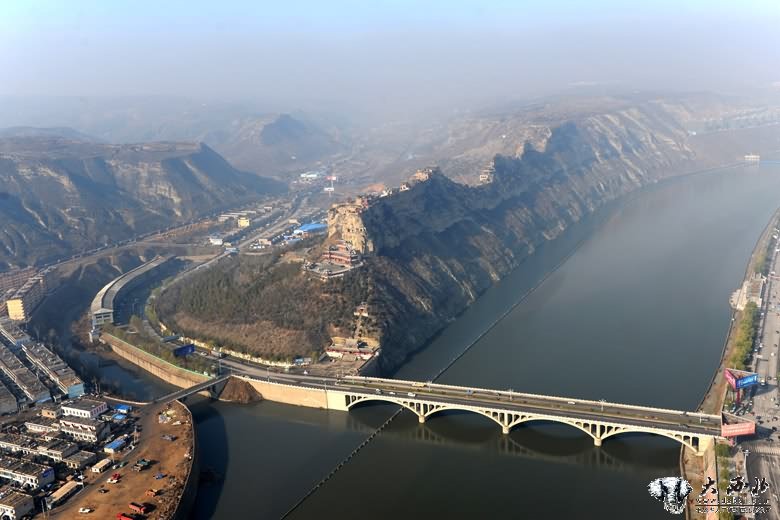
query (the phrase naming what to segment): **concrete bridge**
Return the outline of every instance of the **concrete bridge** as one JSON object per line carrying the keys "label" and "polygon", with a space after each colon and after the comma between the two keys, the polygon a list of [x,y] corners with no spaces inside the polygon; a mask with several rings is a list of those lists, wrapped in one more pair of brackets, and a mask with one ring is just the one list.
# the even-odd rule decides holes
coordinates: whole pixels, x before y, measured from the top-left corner
{"label": "concrete bridge", "polygon": [[[365,403],[384,402],[396,404],[414,413],[421,424],[441,412],[467,412],[482,415],[498,424],[504,434],[525,423],[536,421],[546,421],[566,424],[583,432],[591,438],[595,446],[600,446],[604,440],[617,435],[635,433],[659,435],[672,439],[689,448],[698,455],[702,455],[721,435],[721,417],[717,415],[589,400],[541,395],[489,389],[357,376],[338,378],[268,373],[262,378],[235,374],[231,375],[248,382],[267,400],[296,405],[346,411]],[[170,401],[209,389],[213,397],[218,395],[230,375],[225,375],[163,397],[155,402]]]}
{"label": "concrete bridge", "polygon": [[151,402],[154,403],[165,403],[177,400],[182,400],[191,395],[203,392],[208,392],[210,398],[218,398],[228,380],[231,376],[228,374],[207,380],[191,387],[182,389],[160,397]]}
{"label": "concrete bridge", "polygon": [[715,439],[721,437],[721,417],[716,415],[578,399],[574,399],[504,391],[377,378],[348,377],[337,381],[327,393],[339,395],[338,399],[328,396],[329,407],[348,410],[360,404],[375,401],[395,403],[416,414],[421,424],[440,412],[454,411],[469,412],[484,416],[498,424],[506,435],[512,428],[531,421],[548,421],[566,424],[580,430],[592,438],[595,446],[600,446],[603,441],[612,436],[629,433],[643,433],[665,436],[686,446],[701,456]]}

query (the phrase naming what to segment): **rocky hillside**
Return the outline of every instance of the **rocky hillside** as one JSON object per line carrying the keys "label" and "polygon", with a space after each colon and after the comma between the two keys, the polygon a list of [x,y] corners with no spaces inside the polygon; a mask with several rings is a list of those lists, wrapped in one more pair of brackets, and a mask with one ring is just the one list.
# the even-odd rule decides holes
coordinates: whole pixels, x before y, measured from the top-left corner
{"label": "rocky hillside", "polygon": [[[522,157],[529,144],[535,150],[544,150],[554,130],[575,121],[579,128],[621,128],[629,132],[653,127],[658,138],[673,138],[696,151],[696,159],[714,165],[734,160],[750,149],[755,136],[744,139],[736,148],[717,140],[728,131],[740,131],[780,124],[780,108],[751,100],[733,99],[711,94],[693,94],[669,96],[653,96],[644,93],[594,97],[584,96],[545,99],[517,106],[500,105],[492,109],[456,115],[446,120],[431,121],[430,126],[406,133],[414,139],[395,150],[402,160],[390,161],[373,170],[376,178],[364,180],[366,184],[380,180],[391,186],[396,185],[418,168],[434,164],[440,166],[444,174],[461,184],[477,184],[480,170],[489,164],[495,155],[517,158]],[[385,132],[378,137],[384,143],[390,140]],[[734,141],[734,132],[729,132],[728,141]]]}
{"label": "rocky hillside", "polygon": [[[410,353],[421,345],[490,286],[521,264],[543,241],[555,239],[567,227],[606,203],[662,178],[713,164],[712,156],[702,154],[686,124],[697,116],[687,105],[653,102],[616,106],[601,112],[593,111],[548,127],[550,132],[537,134],[538,140],[528,140],[522,150],[509,156],[497,155],[493,161],[491,182],[478,186],[459,185],[436,169],[427,181],[413,184],[409,190],[373,200],[360,215],[366,235],[364,242],[374,248],[365,272],[371,278],[375,300],[368,303],[379,312],[384,347],[380,365],[390,372]],[[470,174],[477,178],[479,169]]]}
{"label": "rocky hillside", "polygon": [[[484,183],[472,186],[455,182],[443,168],[419,172],[401,189],[388,196],[368,197],[335,206],[328,212],[329,240],[345,239],[365,255],[365,265],[336,281],[312,283],[301,269],[283,271],[277,267],[241,279],[240,268],[200,276],[199,284],[170,294],[162,316],[173,317],[180,328],[187,326],[202,337],[223,343],[253,338],[246,347],[265,355],[272,354],[265,334],[272,324],[292,339],[284,352],[304,354],[327,347],[327,333],[336,327],[349,331],[351,304],[367,301],[372,316],[371,335],[381,337],[380,369],[389,373],[493,284],[518,267],[544,242],[555,239],[568,227],[606,203],[661,179],[740,157],[737,147],[725,148],[723,153],[705,153],[690,125],[721,112],[706,103],[617,100],[571,110],[563,106],[537,110],[528,134],[522,134],[522,144],[493,156],[491,161],[452,161],[474,178],[485,175]],[[206,319],[223,311],[230,327],[204,329]],[[780,134],[771,128],[762,130],[770,147]],[[505,128],[521,129],[520,122],[506,122]],[[244,303],[245,296],[258,301],[251,305]],[[467,155],[465,144],[457,149]]]}
{"label": "rocky hillside", "polygon": [[253,116],[236,118],[228,127],[205,134],[203,140],[213,146],[238,167],[265,175],[287,178],[289,174],[296,174],[335,153],[343,147],[336,137],[328,133],[316,125],[306,122],[287,114],[262,117]]}
{"label": "rocky hillside", "polygon": [[113,242],[181,221],[267,193],[281,191],[284,187],[276,182],[239,171],[206,145],[195,143],[153,143],[130,145],[109,145],[42,133],[34,136],[14,136],[0,139],[0,256],[0,267],[28,264],[109,242]]}

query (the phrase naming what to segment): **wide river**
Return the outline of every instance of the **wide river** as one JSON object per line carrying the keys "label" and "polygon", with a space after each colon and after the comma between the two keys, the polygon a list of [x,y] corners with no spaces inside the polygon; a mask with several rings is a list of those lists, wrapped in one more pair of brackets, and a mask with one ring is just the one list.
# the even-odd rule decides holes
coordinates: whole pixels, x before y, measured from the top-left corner
{"label": "wide river", "polygon": [[[427,379],[477,337],[501,314],[516,304],[512,311],[441,376],[440,382],[694,410],[717,366],[730,315],[728,297],[740,282],[754,244],[780,202],[780,167],[762,165],[684,177],[648,187],[571,228],[562,238],[541,248],[525,265],[490,290],[397,373],[398,378]],[[499,427],[484,417],[465,414],[436,415],[422,426],[412,414],[402,413],[364,449],[290,514],[290,518],[388,519],[411,518],[664,518],[668,516],[646,491],[647,483],[655,477],[679,475],[679,445],[666,438],[641,435],[613,436],[599,449],[580,431],[557,424],[529,423],[504,436]],[[195,515],[196,519],[279,518],[393,412],[392,406],[365,406],[347,414],[264,403],[246,406],[200,401],[193,406],[204,468],[211,467],[224,478],[199,489]],[[529,290],[565,257],[564,263],[528,295]]]}

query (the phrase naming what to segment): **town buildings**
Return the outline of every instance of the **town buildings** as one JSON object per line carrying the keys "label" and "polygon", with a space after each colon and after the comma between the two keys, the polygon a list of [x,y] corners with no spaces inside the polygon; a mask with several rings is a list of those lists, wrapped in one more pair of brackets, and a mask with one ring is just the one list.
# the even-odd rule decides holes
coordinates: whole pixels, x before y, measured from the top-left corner
{"label": "town buildings", "polygon": [[4,456],[0,458],[0,478],[6,479],[18,483],[26,489],[37,489],[54,481],[55,477],[53,468],[44,465],[32,463],[21,459]]}
{"label": "town buildings", "polygon": [[17,356],[4,346],[0,344],[0,369],[22,392],[27,399],[32,402],[43,402],[51,399],[51,393],[28,368],[24,366]]}
{"label": "town buildings", "polygon": [[23,350],[27,358],[35,368],[56,384],[61,392],[71,398],[79,397],[85,393],[84,383],[66,363],[58,356],[48,349],[43,344],[37,343],[32,343],[23,346]]}
{"label": "town buildings", "polygon": [[32,313],[45,296],[46,290],[46,284],[44,274],[40,274],[30,278],[19,288],[6,297],[6,303],[8,315],[10,319],[17,321],[25,322],[29,320]]}
{"label": "town buildings", "polygon": [[93,443],[101,441],[110,434],[110,424],[106,422],[82,417],[62,417],[59,421],[60,427],[60,431],[65,435],[72,439],[84,442]]}
{"label": "town buildings", "polygon": [[68,417],[75,417],[93,419],[108,411],[108,406],[105,402],[96,400],[83,398],[78,400],[68,401],[62,404],[61,408],[63,416]]}
{"label": "town buildings", "polygon": [[0,518],[10,520],[18,520],[31,514],[35,510],[33,497],[8,486],[0,489]]}

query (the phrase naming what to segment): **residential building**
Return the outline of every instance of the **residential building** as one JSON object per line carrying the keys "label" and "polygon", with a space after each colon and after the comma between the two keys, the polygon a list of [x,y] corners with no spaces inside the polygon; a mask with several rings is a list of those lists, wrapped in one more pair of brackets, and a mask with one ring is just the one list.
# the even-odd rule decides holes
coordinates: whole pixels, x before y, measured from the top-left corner
{"label": "residential building", "polygon": [[18,520],[29,515],[32,516],[35,512],[34,500],[32,496],[18,491],[8,486],[0,490],[0,518],[8,520]]}
{"label": "residential building", "polygon": [[18,405],[16,397],[13,395],[3,383],[0,383],[0,414],[5,414],[14,413],[18,411]]}
{"label": "residential building", "polygon": [[15,291],[6,301],[8,315],[10,319],[17,321],[25,322],[29,320],[32,313],[45,296],[46,288],[43,274],[34,276],[27,280],[24,285]]}
{"label": "residential building", "polygon": [[92,399],[83,398],[81,399],[68,401],[63,403],[61,407],[63,416],[70,416],[94,419],[108,411],[108,406],[106,402]]}
{"label": "residential building", "polygon": [[40,412],[41,417],[54,419],[58,418],[63,414],[59,406],[52,403],[45,403],[39,406]]}
{"label": "residential building", "polygon": [[92,452],[81,450],[63,459],[63,461],[69,469],[80,470],[91,464],[97,459],[97,455]]}
{"label": "residential building", "polygon": [[29,335],[22,330],[16,323],[9,318],[2,316],[4,317],[0,317],[0,335],[14,348],[20,348],[25,344],[29,343],[32,341]]}
{"label": "residential building", "polygon": [[84,394],[84,383],[66,363],[58,356],[48,349],[43,344],[37,343],[24,345],[23,350],[32,365],[57,385],[61,392],[71,398],[77,398]]}
{"label": "residential building", "polygon": [[3,294],[9,291],[15,291],[24,285],[30,278],[34,276],[36,271],[34,267],[29,267],[22,269],[16,269],[9,271],[0,274],[0,294]]}
{"label": "residential building", "polygon": [[37,444],[32,438],[21,435],[9,433],[0,433],[0,449],[6,452],[28,454],[36,452],[37,448]]}
{"label": "residential building", "polygon": [[13,381],[31,402],[44,402],[51,399],[51,395],[49,391],[28,368],[24,366],[19,359],[9,350],[0,344],[0,369],[5,373],[7,377]]}
{"label": "residential building", "polygon": [[37,434],[54,432],[59,430],[59,426],[57,418],[41,417],[39,418],[34,418],[24,423],[28,432]]}
{"label": "residential building", "polygon": [[110,423],[82,417],[64,417],[60,419],[60,431],[65,435],[73,439],[86,442],[93,443],[101,441],[110,433]]}
{"label": "residential building", "polygon": [[247,217],[242,217],[244,216],[237,218],[237,223],[239,228],[246,228],[250,226],[251,222],[249,218]]}
{"label": "residential building", "polygon": [[78,451],[78,446],[74,443],[59,439],[55,439],[38,446],[37,451],[38,454],[49,458],[57,462],[61,461],[71,455]]}
{"label": "residential building", "polygon": [[7,457],[0,457],[0,478],[2,478],[16,482],[28,489],[36,489],[41,487],[54,481],[55,477],[53,468],[6,456]]}

